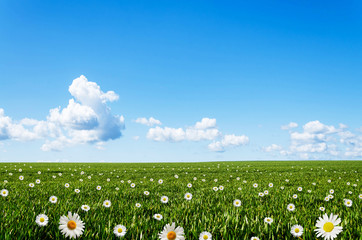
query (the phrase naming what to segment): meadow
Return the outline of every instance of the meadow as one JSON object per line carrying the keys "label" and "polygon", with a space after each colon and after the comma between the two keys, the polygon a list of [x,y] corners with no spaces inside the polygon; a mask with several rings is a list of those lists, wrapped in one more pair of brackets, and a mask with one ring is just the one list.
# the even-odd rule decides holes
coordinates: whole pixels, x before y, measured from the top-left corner
{"label": "meadow", "polygon": [[[353,240],[362,239],[361,188],[359,182],[361,178],[362,161],[266,161],[258,162],[245,161],[241,162],[164,163],[0,163],[0,188],[8,191],[7,196],[0,196],[0,239],[65,239],[59,228],[59,218],[69,212],[78,213],[85,226],[81,239],[118,239],[113,232],[115,226],[121,224],[127,228],[124,239],[143,239],[150,240],[159,239],[158,235],[167,223],[183,227],[186,239],[198,239],[201,232],[206,231],[212,234],[212,239],[248,240],[254,236],[264,240],[275,239],[318,239],[315,232],[317,219],[324,214],[337,214],[341,219],[342,232],[338,234],[337,239]],[[290,231],[294,224],[300,224],[305,230],[300,238],[294,238]],[[46,214],[50,220],[46,226],[38,226],[35,220],[38,214]],[[287,208],[289,204],[295,204],[295,210],[290,212]],[[185,193],[192,193],[191,201],[185,199]],[[161,202],[161,196],[168,196],[168,203]],[[85,211],[81,209],[81,205],[88,205],[91,210]],[[56,203],[49,202],[52,195],[57,197]],[[345,199],[351,199],[352,206],[346,206]],[[158,220],[154,218],[154,214],[162,214],[162,219]],[[103,206],[105,199],[110,201],[110,207]],[[267,216],[272,219],[271,225],[264,221]],[[237,198],[240,202],[237,208],[233,203]]]}

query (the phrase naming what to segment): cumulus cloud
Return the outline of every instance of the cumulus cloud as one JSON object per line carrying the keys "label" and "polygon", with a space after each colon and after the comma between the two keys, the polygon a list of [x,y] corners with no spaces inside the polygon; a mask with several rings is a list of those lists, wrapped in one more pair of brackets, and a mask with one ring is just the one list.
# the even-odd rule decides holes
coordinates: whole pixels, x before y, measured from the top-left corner
{"label": "cumulus cloud", "polygon": [[[291,126],[282,126],[282,129],[289,130],[290,141],[290,145],[284,149],[281,146],[273,144],[262,149],[266,152],[279,151],[280,155],[284,156],[297,157],[304,159],[354,158],[362,157],[362,134],[348,130],[348,126],[342,123],[338,124],[338,126],[328,125],[324,124],[317,120],[311,121],[303,125],[303,131],[300,132],[291,130]],[[297,126],[297,123],[292,125]]]}
{"label": "cumulus cloud", "polygon": [[[196,142],[201,141],[210,141],[214,140],[214,142],[209,144],[208,148],[212,151],[224,151],[224,148],[228,146],[237,146],[244,145],[245,141],[248,141],[248,137],[243,135],[242,136],[228,135],[223,136],[221,132],[218,129],[216,123],[216,119],[206,118],[202,118],[201,121],[197,122],[192,126],[184,128],[179,128],[161,127],[157,126],[149,129],[147,134],[147,138],[152,140],[161,142],[165,141],[169,142],[192,141]],[[220,138],[222,140],[215,141]]]}
{"label": "cumulus cloud", "polygon": [[104,142],[121,137],[124,126],[124,117],[112,114],[110,109],[107,105],[108,102],[112,102],[118,100],[118,96],[114,91],[103,92],[95,82],[89,82],[86,77],[82,75],[78,78],[74,79],[72,83],[69,87],[69,91],[73,98],[69,100],[68,105],[64,108],[59,107],[50,110],[46,120],[39,121],[34,119],[25,118],[15,123],[11,118],[5,115],[3,109],[0,109],[0,140],[10,139],[22,141],[27,141],[39,139],[45,139],[45,143],[40,147],[44,151],[59,151],[68,146],[72,146],[78,144],[85,144],[89,143],[94,144],[98,148],[102,147]]}
{"label": "cumulus cloud", "polygon": [[161,121],[158,120],[152,117],[151,117],[148,119],[144,117],[140,117],[142,118],[138,118],[134,121],[137,123],[138,123],[149,126],[160,125],[162,125]]}
{"label": "cumulus cloud", "polygon": [[298,124],[294,122],[290,122],[290,123],[286,125],[282,125],[281,128],[283,130],[287,130],[292,129],[298,127]]}
{"label": "cumulus cloud", "polygon": [[222,152],[224,152],[226,147],[233,146],[233,147],[238,146],[245,145],[249,143],[249,138],[246,136],[245,135],[237,136],[233,134],[231,135],[224,135],[221,141],[216,141],[209,144],[208,147],[211,151]]}

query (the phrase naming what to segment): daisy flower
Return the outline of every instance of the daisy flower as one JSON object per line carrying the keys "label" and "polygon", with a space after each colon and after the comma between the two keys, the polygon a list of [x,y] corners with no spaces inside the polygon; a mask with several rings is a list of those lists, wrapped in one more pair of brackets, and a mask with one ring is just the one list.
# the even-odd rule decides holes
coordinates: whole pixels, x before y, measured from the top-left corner
{"label": "daisy flower", "polygon": [[184,197],[186,200],[191,200],[192,198],[192,194],[190,193],[186,193]]}
{"label": "daisy flower", "polygon": [[329,192],[330,194],[334,194],[334,190],[332,189],[330,189]]}
{"label": "daisy flower", "polygon": [[162,178],[161,180],[160,178],[158,181],[159,184],[162,184],[163,182]]}
{"label": "daisy flower", "polygon": [[302,226],[298,225],[293,225],[295,226],[292,226],[291,230],[291,234],[295,237],[301,237],[303,233],[303,229],[304,230]]}
{"label": "daisy flower", "polygon": [[271,224],[273,221],[273,219],[269,217],[266,217],[264,220],[265,223]]}
{"label": "daisy flower", "polygon": [[184,229],[181,227],[179,227],[175,228],[175,224],[174,222],[170,225],[171,224],[166,224],[166,225],[161,233],[159,233],[159,238],[162,240],[185,240],[184,233]]}
{"label": "daisy flower", "polygon": [[69,183],[65,183],[64,187],[65,186],[67,188],[69,188],[70,184],[69,186]]}
{"label": "daisy flower", "polygon": [[362,199],[362,194],[359,194],[359,199]]}
{"label": "daisy flower", "polygon": [[19,180],[24,180],[24,177],[23,176],[19,176]]}
{"label": "daisy flower", "polygon": [[219,190],[224,190],[224,187],[223,186],[219,186]]}
{"label": "daisy flower", "polygon": [[215,191],[218,191],[218,187],[213,187],[214,192]]}
{"label": "daisy flower", "polygon": [[50,202],[52,203],[56,203],[57,201],[57,197],[55,196],[51,196],[49,199]]}
{"label": "daisy flower", "polygon": [[252,236],[250,240],[261,240],[257,237],[253,236],[253,238]]}
{"label": "daisy flower", "polygon": [[34,187],[34,183],[30,183],[29,186],[29,187],[33,188]]}
{"label": "daisy flower", "polygon": [[324,207],[320,207],[319,210],[321,211],[325,211],[325,208]]}
{"label": "daisy flower", "polygon": [[291,203],[291,204],[288,205],[287,208],[289,211],[294,211],[295,209],[295,205]]}
{"label": "daisy flower", "polygon": [[341,224],[341,219],[337,217],[339,216],[337,215],[333,215],[332,212],[329,218],[327,214],[323,214],[323,218],[321,217],[317,220],[316,225],[317,229],[313,230],[317,232],[317,237],[322,237],[325,239],[332,240],[337,237],[338,234],[344,230],[342,230],[342,226],[337,226],[340,222]]}
{"label": "daisy flower", "polygon": [[38,179],[34,182],[36,182],[36,184],[40,184],[41,180],[40,182],[40,179]]}
{"label": "daisy flower", "polygon": [[259,197],[263,197],[264,195],[264,193],[263,192],[259,192]]}
{"label": "daisy flower", "polygon": [[241,205],[241,201],[239,199],[235,199],[237,200],[234,200],[233,205],[236,207],[240,207]]}
{"label": "daisy flower", "polygon": [[103,203],[103,206],[109,208],[111,206],[111,202],[109,200],[105,200]]}
{"label": "daisy flower", "polygon": [[48,217],[44,214],[39,214],[36,218],[36,220],[35,220],[39,227],[40,226],[46,226],[48,223]]}
{"label": "daisy flower", "polygon": [[88,205],[82,205],[81,208],[82,210],[87,212],[88,210],[89,212],[90,208]]}
{"label": "daisy flower", "polygon": [[268,195],[269,191],[267,190],[265,190],[264,193],[266,195]]}
{"label": "daisy flower", "polygon": [[297,194],[294,194],[293,197],[295,199],[297,199],[298,195],[297,197]]}
{"label": "daisy flower", "polygon": [[144,195],[148,196],[150,193],[149,191],[144,191]]}
{"label": "daisy flower", "polygon": [[96,188],[98,191],[101,190],[102,187],[101,186],[97,186]]}
{"label": "daisy flower", "polygon": [[200,233],[199,240],[212,240],[212,234],[208,232],[204,231],[205,232]]}
{"label": "daisy flower", "polygon": [[257,188],[258,186],[257,182],[256,184],[255,182],[253,185],[254,188]]}
{"label": "daisy flower", "polygon": [[135,205],[138,209],[139,207],[140,209],[141,205],[140,203],[136,203]]}
{"label": "daisy flower", "polygon": [[2,194],[0,195],[4,197],[8,196],[8,190],[4,189],[2,189],[0,194]]}
{"label": "daisy flower", "polygon": [[344,204],[345,206],[350,207],[352,206],[353,201],[349,199],[345,199]]}
{"label": "daisy flower", "polygon": [[160,221],[163,217],[161,214],[154,214],[153,218]]}
{"label": "daisy flower", "polygon": [[191,182],[190,184],[189,182],[187,185],[188,188],[191,188],[192,186]]}
{"label": "daisy flower", "polygon": [[125,236],[126,232],[126,227],[122,225],[117,225],[116,227],[115,225],[114,231],[113,231],[116,236],[117,237],[121,237]]}
{"label": "daisy flower", "polygon": [[273,183],[269,183],[269,187],[273,187]]}
{"label": "daisy flower", "polygon": [[330,200],[328,196],[324,198],[325,201],[329,201]]}
{"label": "daisy flower", "polygon": [[135,183],[132,183],[130,186],[133,188],[135,188]]}
{"label": "daisy flower", "polygon": [[77,213],[72,214],[71,212],[68,212],[68,216],[61,216],[59,224],[59,230],[60,228],[62,234],[66,236],[64,237],[76,238],[83,234],[84,228],[84,222],[82,221]]}
{"label": "daisy flower", "polygon": [[169,199],[168,198],[167,196],[162,196],[161,199],[162,204],[163,203],[167,203]]}
{"label": "daisy flower", "polygon": [[73,190],[77,193],[80,193],[80,190],[78,189]]}

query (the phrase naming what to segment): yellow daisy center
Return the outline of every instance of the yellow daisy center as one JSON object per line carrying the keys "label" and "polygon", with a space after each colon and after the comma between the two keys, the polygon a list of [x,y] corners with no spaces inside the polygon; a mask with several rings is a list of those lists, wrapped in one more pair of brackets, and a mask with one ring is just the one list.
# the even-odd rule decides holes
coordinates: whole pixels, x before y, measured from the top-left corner
{"label": "yellow daisy center", "polygon": [[52,201],[55,201],[55,198],[52,198]]}
{"label": "yellow daisy center", "polygon": [[163,201],[166,201],[166,198],[163,198]]}
{"label": "yellow daisy center", "polygon": [[109,205],[109,203],[107,202],[104,204]]}
{"label": "yellow daisy center", "polygon": [[3,191],[3,194],[6,194],[6,191]]}
{"label": "yellow daisy center", "polygon": [[118,233],[122,233],[123,232],[122,228],[118,228],[117,232],[118,230]]}
{"label": "yellow daisy center", "polygon": [[71,220],[67,223],[67,227],[72,230],[74,230],[75,229],[77,225],[75,221]]}
{"label": "yellow daisy center", "polygon": [[236,204],[238,205],[239,203],[237,200]]}
{"label": "yellow daisy center", "polygon": [[44,222],[45,220],[42,216],[39,220],[40,222]]}
{"label": "yellow daisy center", "polygon": [[289,208],[292,209],[294,207],[290,206]]}
{"label": "yellow daisy center", "polygon": [[205,235],[204,234],[203,239],[209,239],[207,235]]}
{"label": "yellow daisy center", "polygon": [[174,231],[170,231],[167,235],[167,239],[169,240],[173,240],[176,239],[176,233]]}
{"label": "yellow daisy center", "polygon": [[299,233],[300,229],[299,231],[299,228],[296,228],[295,231],[295,233]]}
{"label": "yellow daisy center", "polygon": [[331,232],[334,228],[334,224],[330,222],[328,222],[324,224],[323,229],[325,232]]}
{"label": "yellow daisy center", "polygon": [[[190,198],[190,195],[187,195],[187,198]],[[348,204],[349,204],[349,203],[348,202]]]}
{"label": "yellow daisy center", "polygon": [[350,204],[349,200],[347,203],[348,204]]}

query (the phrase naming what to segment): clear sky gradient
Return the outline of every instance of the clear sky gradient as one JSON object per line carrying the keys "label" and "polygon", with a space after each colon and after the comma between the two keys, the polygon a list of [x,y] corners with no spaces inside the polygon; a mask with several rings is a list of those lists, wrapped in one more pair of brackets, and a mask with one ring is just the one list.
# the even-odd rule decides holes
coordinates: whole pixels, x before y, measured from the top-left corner
{"label": "clear sky gradient", "polygon": [[[106,1],[22,1],[0,0],[0,110],[0,161],[123,161],[132,162],[155,161],[189,161],[295,159],[362,159],[362,1]],[[99,95],[87,102],[82,92],[92,81],[100,90]],[[48,129],[40,133],[36,127],[40,124],[55,126],[58,135]],[[140,119],[151,117],[163,124],[144,125]],[[59,115],[51,117],[50,110],[59,107]],[[33,123],[26,125],[23,119],[32,119]],[[82,82],[78,79],[82,74],[87,78]],[[70,99],[74,99],[75,105],[68,105]]]}

